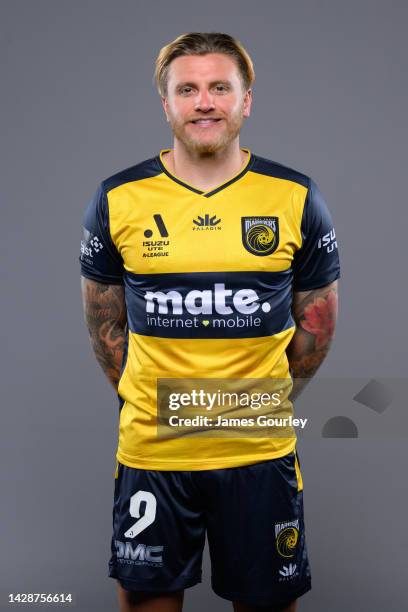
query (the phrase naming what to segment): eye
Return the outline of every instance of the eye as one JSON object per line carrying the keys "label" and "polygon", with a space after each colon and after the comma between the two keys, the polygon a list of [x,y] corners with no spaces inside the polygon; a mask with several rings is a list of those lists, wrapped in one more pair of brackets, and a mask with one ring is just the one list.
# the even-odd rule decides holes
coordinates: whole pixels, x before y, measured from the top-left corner
{"label": "eye", "polygon": [[192,87],[188,86],[184,86],[180,88],[179,91],[182,95],[187,95],[192,92]]}
{"label": "eye", "polygon": [[220,83],[215,86],[215,90],[220,93],[223,93],[228,91],[228,87],[224,84]]}

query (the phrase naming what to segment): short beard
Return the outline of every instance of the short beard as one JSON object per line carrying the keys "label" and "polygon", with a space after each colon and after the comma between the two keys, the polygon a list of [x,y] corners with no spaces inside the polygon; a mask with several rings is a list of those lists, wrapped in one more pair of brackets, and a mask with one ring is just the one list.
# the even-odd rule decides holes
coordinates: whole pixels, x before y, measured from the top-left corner
{"label": "short beard", "polygon": [[229,122],[228,130],[225,131],[220,138],[212,142],[202,142],[198,140],[190,138],[187,134],[183,124],[178,123],[170,116],[170,123],[174,136],[183,143],[183,144],[190,153],[196,154],[202,156],[210,156],[222,150],[239,135],[244,119],[242,113],[242,107]]}

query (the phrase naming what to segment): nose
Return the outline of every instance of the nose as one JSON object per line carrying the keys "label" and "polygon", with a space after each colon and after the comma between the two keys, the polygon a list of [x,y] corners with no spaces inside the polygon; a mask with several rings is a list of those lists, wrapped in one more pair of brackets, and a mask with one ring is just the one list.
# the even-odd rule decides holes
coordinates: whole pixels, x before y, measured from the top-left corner
{"label": "nose", "polygon": [[195,102],[195,111],[200,110],[203,112],[207,112],[215,108],[214,99],[213,95],[207,90],[201,90],[197,95]]}

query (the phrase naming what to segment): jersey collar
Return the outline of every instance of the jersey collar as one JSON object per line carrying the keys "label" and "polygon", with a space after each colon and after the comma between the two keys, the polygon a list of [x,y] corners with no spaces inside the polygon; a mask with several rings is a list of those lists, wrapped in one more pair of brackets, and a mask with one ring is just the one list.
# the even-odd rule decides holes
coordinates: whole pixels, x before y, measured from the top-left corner
{"label": "jersey collar", "polygon": [[205,197],[209,197],[224,189],[244,176],[251,168],[254,162],[254,157],[249,149],[241,147],[241,149],[247,153],[248,157],[245,166],[241,169],[239,173],[235,175],[230,179],[211,190],[206,192],[198,189],[184,181],[175,175],[171,173],[165,165],[162,158],[163,154],[168,152],[172,149],[162,149],[156,159],[162,171],[171,179],[180,185],[199,195]]}

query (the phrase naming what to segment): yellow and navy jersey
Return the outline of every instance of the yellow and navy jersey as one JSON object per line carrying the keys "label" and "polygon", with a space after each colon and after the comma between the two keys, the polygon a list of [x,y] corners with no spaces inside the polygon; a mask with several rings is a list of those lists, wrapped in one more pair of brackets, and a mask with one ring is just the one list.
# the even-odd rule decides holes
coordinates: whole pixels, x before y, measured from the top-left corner
{"label": "yellow and navy jersey", "polygon": [[292,293],[320,288],[338,279],[340,272],[336,238],[330,214],[315,182],[302,173],[244,150],[247,154],[247,163],[239,173],[214,189],[202,191],[186,183],[166,168],[162,156],[167,151],[112,176],[101,183],[85,212],[80,261],[82,275],[97,282],[124,285],[127,314],[127,343],[119,386],[120,412],[117,460],[130,467],[157,470],[205,470],[246,465],[286,455],[295,448],[296,437],[209,437],[179,436],[164,438],[157,435],[157,380],[163,378],[223,378],[227,379],[260,378],[290,379],[286,350],[295,331],[292,309]]}

